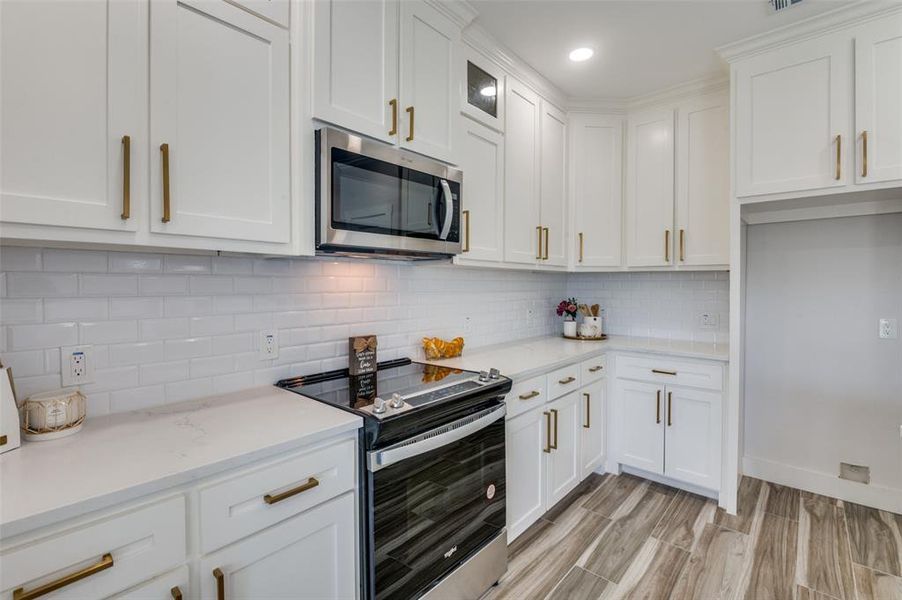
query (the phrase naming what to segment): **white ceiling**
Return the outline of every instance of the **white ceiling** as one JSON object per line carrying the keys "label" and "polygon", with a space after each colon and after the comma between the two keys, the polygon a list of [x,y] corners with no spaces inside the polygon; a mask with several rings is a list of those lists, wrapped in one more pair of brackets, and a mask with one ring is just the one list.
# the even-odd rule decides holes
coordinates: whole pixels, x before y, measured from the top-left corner
{"label": "white ceiling", "polygon": [[[479,15],[475,21],[570,97],[584,99],[633,97],[696,79],[716,76],[727,69],[714,51],[715,47],[773,29],[848,4],[848,0],[805,0],[800,4],[776,13],[765,0],[471,0]],[[568,58],[569,51],[582,45],[595,48],[595,56],[584,63],[572,63]]]}

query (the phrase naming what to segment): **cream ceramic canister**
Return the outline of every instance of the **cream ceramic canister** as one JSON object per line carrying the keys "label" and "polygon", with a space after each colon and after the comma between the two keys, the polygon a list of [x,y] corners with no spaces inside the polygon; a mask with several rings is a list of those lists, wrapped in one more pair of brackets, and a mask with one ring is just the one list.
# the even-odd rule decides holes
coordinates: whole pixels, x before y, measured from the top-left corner
{"label": "cream ceramic canister", "polygon": [[585,316],[579,328],[580,337],[595,338],[602,336],[602,328],[601,317],[591,316]]}
{"label": "cream ceramic canister", "polygon": [[569,337],[577,337],[577,322],[574,320],[564,320],[564,336]]}

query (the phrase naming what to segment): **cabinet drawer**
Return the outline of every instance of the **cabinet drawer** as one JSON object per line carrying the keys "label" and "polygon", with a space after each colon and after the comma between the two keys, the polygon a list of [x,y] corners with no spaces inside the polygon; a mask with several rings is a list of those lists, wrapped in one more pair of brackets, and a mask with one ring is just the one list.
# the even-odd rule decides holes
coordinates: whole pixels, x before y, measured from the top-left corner
{"label": "cabinet drawer", "polygon": [[541,375],[514,384],[506,399],[506,413],[509,418],[525,412],[535,407],[545,403],[548,397],[547,383],[547,379],[545,375]]}
{"label": "cabinet drawer", "polygon": [[189,570],[187,566],[183,566],[175,570],[159,576],[150,581],[141,584],[113,597],[114,600],[173,600],[174,596],[173,592],[175,588],[182,594],[182,598],[188,599],[193,597],[189,592]]}
{"label": "cabinet drawer", "polygon": [[580,385],[580,364],[572,364],[558,369],[548,374],[548,399],[552,400],[577,389]]}
{"label": "cabinet drawer", "polygon": [[581,385],[586,385],[600,379],[606,375],[607,369],[605,356],[603,355],[586,360],[580,363],[580,371]]}
{"label": "cabinet drawer", "polygon": [[[101,598],[119,592],[182,564],[186,560],[185,501],[184,496],[177,496],[127,512],[112,515],[93,522],[57,532],[36,540],[27,540],[15,546],[2,548],[2,598],[10,598],[15,589],[24,587],[25,593],[67,578],[76,580],[54,592],[53,598]],[[87,575],[76,579],[77,574]]]}
{"label": "cabinet drawer", "polygon": [[354,487],[356,454],[354,439],[344,441],[286,457],[282,457],[201,489],[199,495],[201,551],[207,553],[305,510]]}
{"label": "cabinet drawer", "polygon": [[713,390],[722,390],[723,384],[723,367],[719,364],[706,364],[675,360],[667,357],[653,358],[622,356],[616,359],[616,374],[618,378],[624,378],[664,384],[674,384]]}

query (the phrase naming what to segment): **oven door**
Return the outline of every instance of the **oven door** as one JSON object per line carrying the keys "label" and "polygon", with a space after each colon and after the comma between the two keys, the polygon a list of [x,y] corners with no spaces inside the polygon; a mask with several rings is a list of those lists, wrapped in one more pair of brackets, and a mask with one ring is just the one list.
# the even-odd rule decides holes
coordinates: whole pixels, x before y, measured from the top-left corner
{"label": "oven door", "polygon": [[317,131],[318,155],[318,248],[325,250],[341,250],[388,251],[450,255],[460,253],[460,196],[462,175],[460,171],[422,156],[327,128]]}
{"label": "oven door", "polygon": [[500,404],[381,450],[367,453],[367,464],[373,492],[375,598],[379,600],[416,598],[499,535],[505,528],[505,406]]}

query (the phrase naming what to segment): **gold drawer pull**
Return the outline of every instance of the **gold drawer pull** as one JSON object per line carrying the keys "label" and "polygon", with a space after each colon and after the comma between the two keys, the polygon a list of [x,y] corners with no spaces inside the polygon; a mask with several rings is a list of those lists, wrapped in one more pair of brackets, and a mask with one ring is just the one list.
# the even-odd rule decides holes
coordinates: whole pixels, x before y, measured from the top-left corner
{"label": "gold drawer pull", "polygon": [[546,420],[546,445],[543,449],[544,453],[551,453],[551,413],[547,411],[543,411],[543,415],[545,416]]}
{"label": "gold drawer pull", "polygon": [[519,395],[519,399],[522,400],[528,400],[536,397],[540,395],[539,391],[534,390],[528,393]]}
{"label": "gold drawer pull", "polygon": [[173,600],[182,600],[183,596],[178,586],[174,586],[176,587],[171,588],[170,593]]}
{"label": "gold drawer pull", "polygon": [[603,369],[603,366],[601,365],[597,365],[592,367],[591,367],[587,370],[591,373],[594,373],[598,371]]}
{"label": "gold drawer pull", "polygon": [[841,180],[841,135],[837,135],[835,139],[836,141],[836,165],[835,180]]}
{"label": "gold drawer pull", "polygon": [[121,140],[123,153],[123,180],[122,203],[122,211],[120,216],[122,220],[126,220],[130,218],[130,136],[124,135]]}
{"label": "gold drawer pull", "polygon": [[563,385],[572,383],[577,380],[575,378],[571,376],[572,377],[567,377],[564,379],[559,380],[558,383]]}
{"label": "gold drawer pull", "polygon": [[225,600],[225,581],[224,574],[221,569],[217,567],[211,572],[216,580],[217,596],[217,600]]}
{"label": "gold drawer pull", "polygon": [[862,177],[867,177],[868,173],[868,134],[867,130],[862,132],[863,160],[862,173]]}
{"label": "gold drawer pull", "polygon": [[583,427],[589,429],[587,428],[591,428],[591,417],[590,412],[591,402],[590,393],[583,393],[586,401],[585,407],[586,405],[586,421]]}
{"label": "gold drawer pull", "polygon": [[13,591],[13,600],[29,600],[40,597],[110,568],[114,566],[113,556],[109,553],[105,553],[99,562],[73,573],[34,589],[26,592],[24,588],[19,588]]}
{"label": "gold drawer pull", "polygon": [[166,223],[170,222],[171,218],[170,210],[171,208],[170,181],[169,150],[169,146],[167,142],[160,146],[162,163],[163,206],[161,222]]}
{"label": "gold drawer pull", "polygon": [[652,369],[651,372],[655,374],[660,374],[665,375],[676,376],[678,372],[674,371],[657,369]]}
{"label": "gold drawer pull", "polygon": [[685,262],[685,233],[684,229],[679,229],[679,259],[681,262]]}
{"label": "gold drawer pull", "polygon": [[667,425],[672,427],[672,392],[667,392]]}
{"label": "gold drawer pull", "polygon": [[388,133],[389,136],[395,136],[398,132],[398,99],[393,99],[389,101],[392,112],[392,125],[391,129]]}
{"label": "gold drawer pull", "polygon": [[0,435],[0,446],[6,445],[8,441],[7,435]]}
{"label": "gold drawer pull", "polygon": [[543,260],[549,260],[549,243],[550,231],[548,227],[543,228],[545,239],[545,248],[543,258]]}
{"label": "gold drawer pull", "polygon": [[550,448],[555,450],[558,449],[558,409],[550,409],[549,411],[554,417],[554,443],[550,445]]}
{"label": "gold drawer pull", "polygon": [[319,485],[319,481],[315,477],[310,477],[307,482],[284,492],[277,494],[266,494],[264,497],[264,501],[268,504],[274,504],[281,501],[316,487]]}
{"label": "gold drawer pull", "polygon": [[668,228],[665,232],[665,262],[670,263],[670,233],[671,233]]}
{"label": "gold drawer pull", "polygon": [[409,142],[414,140],[414,136],[415,110],[413,106],[406,107],[406,111],[409,115],[409,134],[405,140]]}
{"label": "gold drawer pull", "polygon": [[656,424],[660,424],[661,420],[660,414],[661,392],[661,390],[656,390]]}
{"label": "gold drawer pull", "polygon": [[579,257],[578,262],[582,263],[584,259],[584,236],[583,232],[578,233],[579,243]]}
{"label": "gold drawer pull", "polygon": [[542,237],[543,230],[541,226],[537,226],[536,228],[538,236],[537,256],[536,257],[537,260],[542,260],[542,249],[543,235]]}

